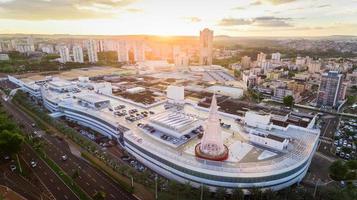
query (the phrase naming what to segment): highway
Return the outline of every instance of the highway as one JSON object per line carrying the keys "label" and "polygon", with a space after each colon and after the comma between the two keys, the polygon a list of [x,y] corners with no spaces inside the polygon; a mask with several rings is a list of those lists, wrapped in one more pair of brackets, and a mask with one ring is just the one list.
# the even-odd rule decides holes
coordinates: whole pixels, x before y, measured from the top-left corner
{"label": "highway", "polygon": [[[134,196],[120,188],[120,186],[114,181],[105,174],[92,166],[82,159],[77,157],[71,153],[67,143],[63,140],[58,139],[58,137],[54,137],[50,135],[44,134],[42,135],[46,142],[46,145],[44,149],[48,156],[60,166],[67,174],[71,176],[77,169],[79,173],[79,177],[74,180],[90,197],[97,191],[103,191],[106,195],[106,199],[110,200],[121,199],[119,200],[133,199],[131,200],[138,199],[134,197]],[[4,105],[15,118],[24,125],[27,133],[32,133],[34,130],[44,132],[36,128],[34,128],[30,125],[34,122],[27,114],[18,109],[15,105],[10,102],[3,102]],[[68,159],[64,162],[61,158],[62,155],[67,155]],[[40,177],[48,177],[41,173]],[[56,199],[64,199],[63,195],[62,193],[62,197]],[[49,179],[46,184],[51,184],[53,183],[48,183]],[[76,197],[68,199],[76,199]],[[60,188],[61,190],[65,188]],[[66,195],[69,196],[70,194]]]}
{"label": "highway", "polygon": [[[57,175],[45,162],[40,159],[32,148],[29,145],[25,144],[22,147],[22,153],[20,153],[21,157],[25,160],[26,163],[30,163],[33,159],[37,161],[37,167],[33,168],[32,167],[32,171],[35,175],[45,186],[52,194],[55,199],[59,199],[64,200],[68,199],[73,200],[79,199],[74,192],[70,190],[67,186]],[[11,113],[16,120],[21,122],[24,126],[23,131],[26,133],[30,133],[32,126],[31,128],[32,121],[27,120],[27,124],[23,119],[20,113],[13,109],[13,105],[6,102],[1,98],[0,98],[5,109]]]}

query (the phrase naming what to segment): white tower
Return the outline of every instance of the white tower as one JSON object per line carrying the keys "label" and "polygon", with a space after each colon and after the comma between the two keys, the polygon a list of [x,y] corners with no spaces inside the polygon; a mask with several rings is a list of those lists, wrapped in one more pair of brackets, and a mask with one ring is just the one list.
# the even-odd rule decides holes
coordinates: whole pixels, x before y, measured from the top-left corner
{"label": "white tower", "polygon": [[224,160],[228,158],[228,149],[223,143],[219,118],[217,102],[215,94],[214,94],[212,98],[212,100],[209,114],[208,118],[205,123],[204,132],[201,142],[196,147],[196,155],[199,157],[207,159],[220,161]]}

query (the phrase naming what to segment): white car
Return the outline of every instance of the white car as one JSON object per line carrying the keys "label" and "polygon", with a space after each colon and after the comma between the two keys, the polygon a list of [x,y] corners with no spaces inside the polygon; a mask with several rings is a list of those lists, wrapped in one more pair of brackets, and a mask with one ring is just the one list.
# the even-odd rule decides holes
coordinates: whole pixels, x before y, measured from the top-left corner
{"label": "white car", "polygon": [[13,173],[16,169],[16,165],[10,165],[10,169]]}
{"label": "white car", "polygon": [[30,163],[31,167],[34,168],[37,166],[37,161],[36,163],[33,159]]}
{"label": "white car", "polygon": [[63,155],[62,157],[61,155],[61,159],[64,161],[66,161],[68,159],[67,155]]}

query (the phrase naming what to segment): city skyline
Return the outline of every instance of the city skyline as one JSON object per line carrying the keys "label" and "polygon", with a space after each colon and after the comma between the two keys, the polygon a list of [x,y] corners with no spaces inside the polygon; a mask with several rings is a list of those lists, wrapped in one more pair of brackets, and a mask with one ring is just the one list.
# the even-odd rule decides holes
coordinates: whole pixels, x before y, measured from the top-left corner
{"label": "city skyline", "polygon": [[0,0],[0,34],[22,33],[27,34],[64,34],[87,35],[136,35],[140,34],[169,36],[174,35],[195,35],[205,27],[215,30],[215,35],[244,36],[317,36],[340,35],[357,35],[357,25],[354,20],[357,16],[357,11],[353,8],[357,7],[357,0],[334,1],[330,0],[316,0],[312,1],[298,0],[242,0],[238,1],[227,0],[223,3],[218,1],[186,1],[132,0],[83,0],[69,1],[49,0],[43,1],[37,0],[33,1],[17,0]]}

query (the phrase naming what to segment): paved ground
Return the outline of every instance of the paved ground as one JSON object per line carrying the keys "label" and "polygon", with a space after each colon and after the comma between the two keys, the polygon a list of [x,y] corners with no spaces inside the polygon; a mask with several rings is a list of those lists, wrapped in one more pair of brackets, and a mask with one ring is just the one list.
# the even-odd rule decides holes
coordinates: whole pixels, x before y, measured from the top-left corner
{"label": "paved ground", "polygon": [[52,171],[52,170],[45,162],[38,158],[36,158],[34,150],[27,145],[23,145],[23,150],[22,148],[23,153],[21,155],[24,160],[28,163],[30,163],[32,159],[35,159],[38,163],[37,162],[37,167],[33,168],[33,172],[37,175],[46,186],[49,189],[56,199],[70,200],[75,199],[79,199],[62,181],[57,175],[56,173]]}
{"label": "paved ground", "polygon": [[335,156],[332,152],[333,152],[333,149],[334,135],[338,127],[338,126],[340,119],[341,118],[333,115],[326,115],[321,118],[323,123],[321,130],[320,139],[320,143],[319,147],[317,151],[321,153],[326,156],[332,157],[336,157]]}
{"label": "paved ground", "polygon": [[[46,139],[47,143],[45,150],[49,157],[57,163],[67,174],[72,175],[76,168],[79,172],[79,177],[75,181],[87,194],[92,195],[97,191],[104,191],[107,195],[107,199],[118,199],[122,200],[129,199],[136,199],[136,198],[119,187],[119,185],[100,171],[90,165],[85,161],[73,155],[72,154],[67,144],[64,140],[59,140],[51,136],[44,135],[44,139]],[[12,103],[6,102],[5,105],[7,107],[14,117],[18,119],[21,123],[25,125],[26,130],[30,133],[35,130],[31,125],[33,122],[31,118],[27,115],[18,110]],[[68,156],[68,160],[64,161],[61,160],[61,156],[65,154]],[[49,185],[53,185],[53,183],[48,183]],[[57,198],[62,200],[63,198]],[[35,129],[38,131],[40,129]]]}
{"label": "paved ground", "polygon": [[[32,200],[41,199],[42,195],[40,191],[32,184],[18,174],[18,172],[12,172],[9,168],[10,162],[5,162],[7,163],[1,163],[0,166],[0,185],[3,185],[8,187],[15,191],[24,197],[30,200]],[[45,199],[50,199],[48,198],[42,198]]]}

